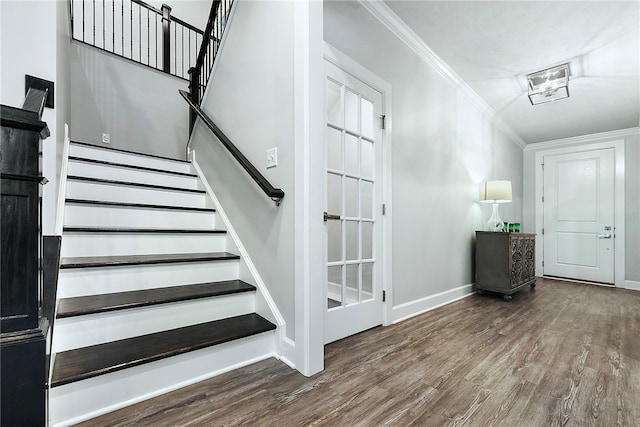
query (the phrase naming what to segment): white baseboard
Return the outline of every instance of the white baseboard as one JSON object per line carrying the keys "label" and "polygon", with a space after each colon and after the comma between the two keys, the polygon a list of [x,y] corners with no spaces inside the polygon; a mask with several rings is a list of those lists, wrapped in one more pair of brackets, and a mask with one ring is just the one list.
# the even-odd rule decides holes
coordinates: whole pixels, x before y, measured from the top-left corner
{"label": "white baseboard", "polygon": [[469,284],[426,297],[398,305],[392,308],[392,323],[397,323],[423,313],[467,297],[473,294],[473,284]]}
{"label": "white baseboard", "polygon": [[281,347],[281,352],[282,354],[277,358],[281,361],[293,369],[296,369],[296,366],[294,362],[295,358],[296,351],[295,346],[295,342],[287,337],[284,337],[281,342],[282,346]]}
{"label": "white baseboard", "polygon": [[628,289],[640,291],[640,281],[625,280],[625,288]]}

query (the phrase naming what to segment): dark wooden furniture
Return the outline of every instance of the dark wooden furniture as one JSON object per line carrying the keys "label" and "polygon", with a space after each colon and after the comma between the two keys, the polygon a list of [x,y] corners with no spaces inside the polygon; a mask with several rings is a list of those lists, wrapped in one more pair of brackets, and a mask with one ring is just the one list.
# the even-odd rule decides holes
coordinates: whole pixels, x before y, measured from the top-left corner
{"label": "dark wooden furniture", "polygon": [[41,227],[41,187],[46,181],[41,175],[41,139],[50,135],[46,123],[39,120],[41,112],[1,105],[0,114],[1,127],[0,150],[0,221],[1,225],[0,294],[0,355],[1,409],[0,424],[8,426],[46,426],[46,403],[47,359],[46,340],[49,330],[49,322],[42,309],[43,301],[42,277],[40,270],[42,244]]}
{"label": "dark wooden furniture", "polygon": [[535,288],[535,234],[526,233],[494,232],[476,231],[476,290],[478,294],[482,294],[484,290],[502,293],[507,301],[511,300],[511,295],[528,285]]}

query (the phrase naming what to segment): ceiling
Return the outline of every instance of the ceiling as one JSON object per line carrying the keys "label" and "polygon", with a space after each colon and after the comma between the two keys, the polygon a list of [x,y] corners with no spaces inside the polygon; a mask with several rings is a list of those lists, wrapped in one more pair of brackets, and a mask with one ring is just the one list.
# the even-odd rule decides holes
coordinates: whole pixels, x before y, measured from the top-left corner
{"label": "ceiling", "polygon": [[[386,1],[386,4],[450,67],[491,107],[497,112],[526,143],[531,143],[640,126],[640,1],[632,1]],[[526,74],[570,62],[571,76],[569,85],[570,97],[545,104],[531,106],[527,94]]]}

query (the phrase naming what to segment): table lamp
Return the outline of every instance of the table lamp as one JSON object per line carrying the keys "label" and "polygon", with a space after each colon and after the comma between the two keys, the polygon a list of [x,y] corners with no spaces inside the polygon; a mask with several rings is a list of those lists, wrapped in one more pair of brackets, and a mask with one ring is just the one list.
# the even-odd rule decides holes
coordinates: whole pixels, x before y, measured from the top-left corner
{"label": "table lamp", "polygon": [[499,203],[508,203],[512,201],[512,190],[510,181],[500,180],[493,181],[486,181],[481,184],[480,191],[480,203],[492,203],[493,209],[491,217],[487,223],[488,229],[491,231],[502,231],[504,224],[499,215]]}

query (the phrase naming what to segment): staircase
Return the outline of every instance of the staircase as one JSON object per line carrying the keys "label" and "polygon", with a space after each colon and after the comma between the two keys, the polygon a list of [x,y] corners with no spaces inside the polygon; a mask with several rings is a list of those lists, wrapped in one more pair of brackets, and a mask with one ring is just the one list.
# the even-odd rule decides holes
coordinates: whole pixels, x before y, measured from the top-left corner
{"label": "staircase", "polygon": [[53,359],[49,398],[50,425],[70,425],[198,381],[225,371],[272,356],[276,353],[276,328],[269,313],[256,314],[256,287],[239,279],[242,259],[226,250],[234,245],[222,226],[204,185],[190,163],[71,142],[69,152],[61,261],[53,342]]}

